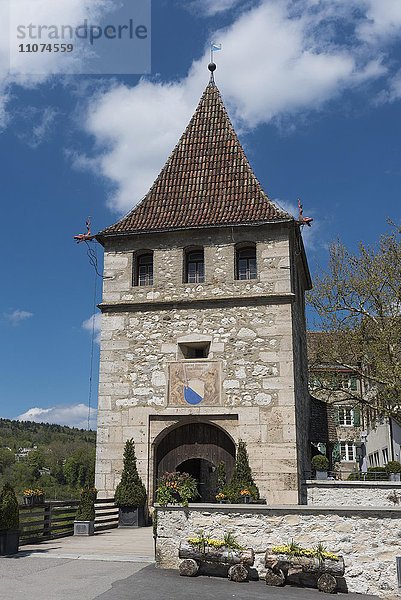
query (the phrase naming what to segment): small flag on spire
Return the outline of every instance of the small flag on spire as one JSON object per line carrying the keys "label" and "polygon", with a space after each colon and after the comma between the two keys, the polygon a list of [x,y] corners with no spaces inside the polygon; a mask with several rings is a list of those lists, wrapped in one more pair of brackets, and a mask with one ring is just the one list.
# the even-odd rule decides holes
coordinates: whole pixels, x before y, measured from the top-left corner
{"label": "small flag on spire", "polygon": [[217,44],[213,42],[211,42],[210,46],[210,50],[211,64],[215,63],[214,62],[213,57],[214,52],[222,50],[222,44]]}

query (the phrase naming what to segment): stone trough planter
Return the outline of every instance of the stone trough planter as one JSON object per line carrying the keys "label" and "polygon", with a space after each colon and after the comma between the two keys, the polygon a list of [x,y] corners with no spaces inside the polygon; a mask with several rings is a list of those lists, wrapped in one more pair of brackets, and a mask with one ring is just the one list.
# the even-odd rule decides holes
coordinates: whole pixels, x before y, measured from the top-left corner
{"label": "stone trough planter", "polygon": [[217,564],[226,567],[228,579],[237,582],[243,582],[248,580],[249,576],[249,569],[254,563],[254,552],[252,548],[240,550],[234,550],[224,547],[218,549],[206,546],[204,551],[202,551],[191,544],[187,542],[181,542],[179,548],[179,558],[183,559],[179,566],[180,575],[193,577],[197,575],[202,564]]}

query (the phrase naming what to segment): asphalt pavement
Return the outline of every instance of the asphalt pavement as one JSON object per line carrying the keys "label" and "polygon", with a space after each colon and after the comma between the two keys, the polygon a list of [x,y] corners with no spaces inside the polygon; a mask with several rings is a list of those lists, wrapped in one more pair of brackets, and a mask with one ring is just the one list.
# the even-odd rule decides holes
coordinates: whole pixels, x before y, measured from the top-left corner
{"label": "asphalt pavement", "polygon": [[[12,557],[0,557],[0,600],[25,600],[29,598],[44,600],[232,600],[323,600],[323,595],[315,589],[286,586],[281,588],[268,587],[263,581],[254,581],[243,583],[234,583],[225,578],[202,576],[192,578],[180,577],[177,570],[157,569],[154,564],[136,562],[105,560],[87,560],[49,557],[45,552],[41,555],[36,554],[21,553]],[[338,600],[377,600],[377,597],[351,593],[324,597]]]}
{"label": "asphalt pavement", "polygon": [[[177,570],[158,569],[153,565],[149,565],[124,580],[113,582],[112,589],[95,598],[97,600],[227,600],[231,599],[240,600],[322,600],[322,593],[316,589],[306,588],[297,588],[289,586],[278,588],[268,586],[262,581],[253,581],[242,583],[234,583],[225,578],[201,576],[191,578],[180,577]],[[348,594],[337,594],[331,597],[336,600],[377,600],[377,596],[370,596],[350,593]]]}

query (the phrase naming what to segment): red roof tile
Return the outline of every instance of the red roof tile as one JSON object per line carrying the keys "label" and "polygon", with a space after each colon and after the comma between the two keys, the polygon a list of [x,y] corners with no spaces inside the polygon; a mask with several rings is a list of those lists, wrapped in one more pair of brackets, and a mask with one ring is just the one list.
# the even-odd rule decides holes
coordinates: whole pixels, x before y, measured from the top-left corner
{"label": "red roof tile", "polygon": [[292,216],[280,209],[268,198],[254,174],[228,116],[218,89],[211,79],[188,126],[147,195],[130,213],[115,224],[102,231],[99,236],[160,230],[190,228],[224,225],[254,224],[279,220],[293,220]]}

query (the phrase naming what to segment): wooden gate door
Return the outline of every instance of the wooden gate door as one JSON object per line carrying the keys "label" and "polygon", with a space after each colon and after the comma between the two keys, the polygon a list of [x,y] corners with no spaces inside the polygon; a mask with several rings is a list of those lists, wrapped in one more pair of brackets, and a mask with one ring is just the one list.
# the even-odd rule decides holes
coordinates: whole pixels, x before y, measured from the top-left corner
{"label": "wooden gate door", "polygon": [[[155,471],[157,479],[164,473],[184,469],[183,464],[192,465],[191,469],[199,475],[201,501],[210,501],[213,494],[212,485],[213,478],[212,474],[220,462],[224,462],[228,479],[231,477],[235,462],[235,444],[226,432],[220,428],[210,423],[188,423],[170,430],[159,443],[156,449],[156,467]],[[198,462],[188,462],[198,459]]]}

